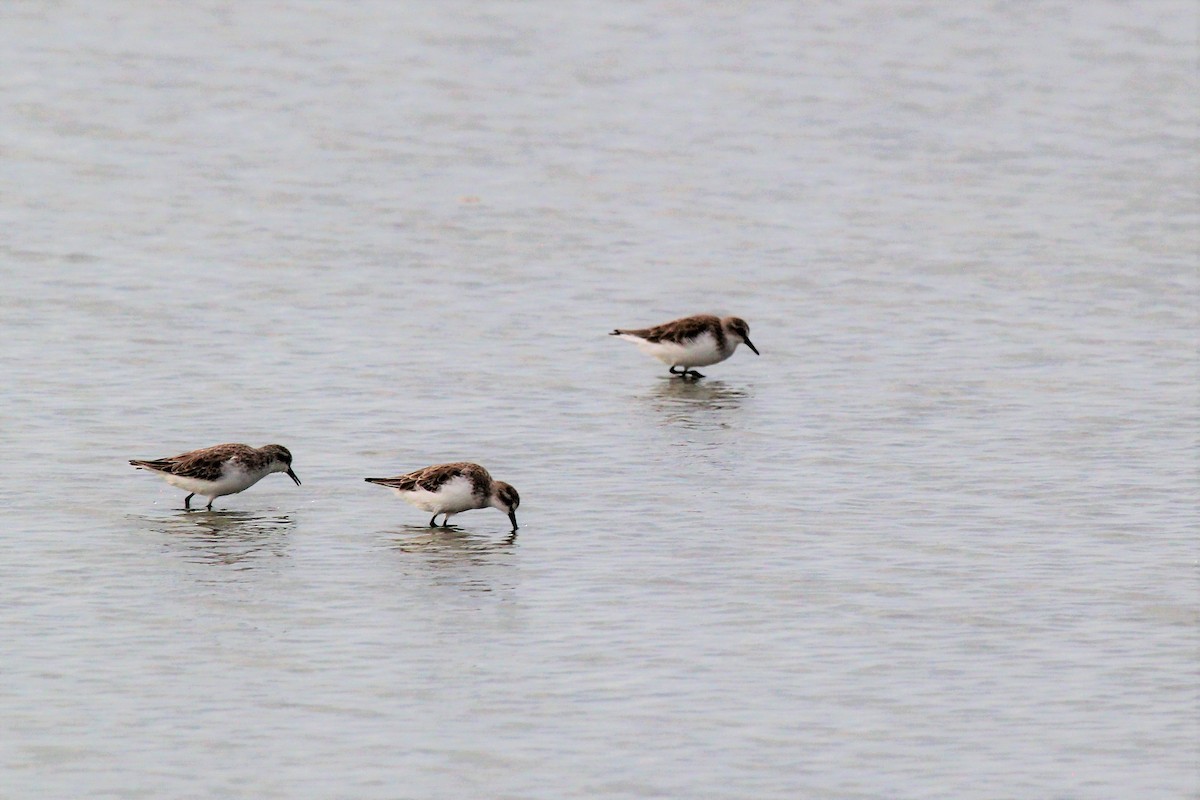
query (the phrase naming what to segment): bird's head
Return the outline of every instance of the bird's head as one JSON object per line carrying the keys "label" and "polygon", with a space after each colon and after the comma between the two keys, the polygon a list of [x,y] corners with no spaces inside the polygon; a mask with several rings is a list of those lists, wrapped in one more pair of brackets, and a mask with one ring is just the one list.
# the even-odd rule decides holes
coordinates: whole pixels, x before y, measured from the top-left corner
{"label": "bird's head", "polygon": [[743,319],[736,317],[728,317],[722,320],[723,326],[727,332],[746,344],[756,355],[760,354],[749,338],[749,326]]}
{"label": "bird's head", "polygon": [[516,489],[508,483],[497,481],[494,485],[491,501],[492,506],[507,514],[512,524],[514,531],[518,529],[516,510],[520,504],[520,498]]}
{"label": "bird's head", "polygon": [[298,486],[302,483],[292,469],[292,455],[286,447],[276,444],[268,444],[260,450],[272,458],[271,467],[271,472],[285,472]]}

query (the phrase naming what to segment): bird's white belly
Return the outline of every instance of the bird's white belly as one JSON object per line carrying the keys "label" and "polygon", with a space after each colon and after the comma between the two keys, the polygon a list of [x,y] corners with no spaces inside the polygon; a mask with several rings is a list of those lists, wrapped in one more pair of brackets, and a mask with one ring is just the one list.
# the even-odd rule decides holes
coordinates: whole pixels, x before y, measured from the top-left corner
{"label": "bird's white belly", "polygon": [[266,473],[249,473],[239,468],[227,466],[219,480],[211,481],[165,473],[160,473],[168,483],[186,491],[209,497],[218,497],[241,492],[258,482]]}
{"label": "bird's white belly", "polygon": [[728,353],[721,350],[715,337],[707,333],[681,344],[663,341],[651,342],[631,337],[643,351],[665,363],[672,366],[691,367],[707,366],[725,360],[732,352],[732,348]]}
{"label": "bird's white belly", "polygon": [[424,489],[408,490],[396,490],[401,498],[418,508],[431,513],[455,513],[480,507],[480,501],[473,492],[473,484],[468,478],[460,476],[452,479],[443,484],[436,493]]}

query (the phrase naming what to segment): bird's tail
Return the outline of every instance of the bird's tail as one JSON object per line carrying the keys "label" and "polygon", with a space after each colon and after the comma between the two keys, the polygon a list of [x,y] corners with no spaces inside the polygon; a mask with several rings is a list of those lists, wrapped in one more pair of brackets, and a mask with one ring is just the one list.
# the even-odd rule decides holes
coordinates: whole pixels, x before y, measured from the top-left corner
{"label": "bird's tail", "polygon": [[130,460],[130,464],[135,467],[154,471],[169,472],[173,463],[169,460]]}
{"label": "bird's tail", "polygon": [[401,478],[364,478],[365,482],[384,486],[392,488],[403,488],[401,487],[409,482]]}

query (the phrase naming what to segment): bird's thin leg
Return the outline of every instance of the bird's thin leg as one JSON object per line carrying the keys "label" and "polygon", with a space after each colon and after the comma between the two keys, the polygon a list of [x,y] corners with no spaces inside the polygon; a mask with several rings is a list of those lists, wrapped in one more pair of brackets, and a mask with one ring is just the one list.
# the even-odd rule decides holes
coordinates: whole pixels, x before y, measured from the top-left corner
{"label": "bird's thin leg", "polygon": [[693,379],[699,379],[705,377],[704,375],[695,370],[687,370],[684,374],[685,377],[689,377]]}
{"label": "bird's thin leg", "polygon": [[686,376],[687,374],[687,368],[681,368],[677,371],[677,365],[672,365],[669,369],[669,373],[677,375]]}
{"label": "bird's thin leg", "polygon": [[190,501],[194,494],[195,493],[190,493],[185,499],[185,509],[190,509]]}
{"label": "bird's thin leg", "polygon": [[446,513],[443,519],[443,523],[442,527],[445,528],[449,527],[449,518],[450,514]]}
{"label": "bird's thin leg", "polygon": [[206,509],[211,511],[213,502],[215,500],[215,496],[214,498],[210,498],[208,504],[207,503]]}
{"label": "bird's thin leg", "polygon": [[429,523],[429,527],[437,527],[436,521],[436,517],[438,516],[440,512],[434,514]]}

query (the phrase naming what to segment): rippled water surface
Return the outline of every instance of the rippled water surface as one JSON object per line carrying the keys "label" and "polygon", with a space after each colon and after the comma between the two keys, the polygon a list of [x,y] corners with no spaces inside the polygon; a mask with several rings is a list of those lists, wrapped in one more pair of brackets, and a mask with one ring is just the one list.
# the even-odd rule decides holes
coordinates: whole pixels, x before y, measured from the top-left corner
{"label": "rippled water surface", "polygon": [[[1181,798],[1200,794],[1197,652],[1197,12],[1194,3],[448,3],[91,3],[9,2],[0,9],[0,423],[0,720],[0,796],[7,798]],[[182,493],[125,463],[225,441],[287,444],[303,487],[277,475],[207,511],[182,511]],[[426,515],[360,479],[456,459],[478,460],[522,492],[518,536],[495,510],[464,513],[449,532],[425,528]],[[606,331],[703,311],[743,315],[763,356],[743,350],[687,385]]]}

